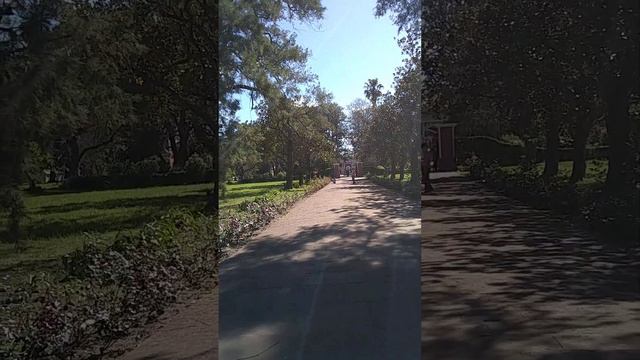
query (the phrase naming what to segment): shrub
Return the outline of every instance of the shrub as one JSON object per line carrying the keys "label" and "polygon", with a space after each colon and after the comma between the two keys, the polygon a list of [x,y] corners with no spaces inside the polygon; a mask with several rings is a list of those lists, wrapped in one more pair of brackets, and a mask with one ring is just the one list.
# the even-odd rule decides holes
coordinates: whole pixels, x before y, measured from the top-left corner
{"label": "shrub", "polygon": [[417,182],[401,182],[397,180],[390,179],[383,176],[370,176],[369,180],[378,185],[400,192],[406,196],[411,197],[409,198],[419,197],[420,192],[421,188],[421,184]]}
{"label": "shrub", "polygon": [[640,216],[638,213],[639,204],[637,191],[636,194],[631,194],[628,196],[622,196],[618,195],[612,196],[608,196],[602,193],[597,194],[596,198],[587,204],[582,211],[584,216],[594,228],[616,235],[620,238],[634,239],[639,242],[638,232],[640,228]]}
{"label": "shrub", "polygon": [[185,164],[184,169],[187,175],[191,180],[196,182],[204,180],[205,175],[209,167],[208,166],[204,158],[199,155],[195,153],[189,157]]}
{"label": "shrub", "polygon": [[113,176],[123,175],[127,174],[131,172],[130,168],[132,166],[130,161],[126,160],[122,161],[116,161],[108,165],[107,172],[108,175]]}
{"label": "shrub", "polygon": [[17,321],[10,327],[5,328],[6,340],[0,351],[3,359],[65,359],[90,358],[97,354],[103,354],[118,339],[128,334],[131,330],[157,318],[184,288],[198,287],[214,274],[219,254],[215,235],[216,223],[214,219],[201,215],[193,215],[183,211],[172,211],[161,219],[146,225],[140,235],[118,238],[114,244],[107,246],[92,242],[65,257],[63,261],[64,281],[54,282],[45,277],[33,278],[25,288],[17,290],[15,295],[22,301],[22,310],[15,313]]}
{"label": "shrub", "polygon": [[238,206],[238,211],[229,212],[222,215],[220,221],[220,233],[219,240],[221,248],[232,247],[241,244],[247,240],[257,231],[272,221],[277,215],[282,213],[302,197],[313,193],[319,190],[330,182],[329,178],[324,177],[311,180],[303,192],[273,192],[249,201],[245,201]]}
{"label": "shrub", "polygon": [[507,172],[501,169],[495,164],[488,165],[479,159],[468,160],[471,176],[484,182],[509,196],[525,202],[534,207],[554,210],[567,214],[582,217],[594,228],[615,235],[632,239],[637,239],[640,225],[640,216],[637,211],[639,204],[638,191],[631,190],[628,196],[612,195],[596,191],[590,188],[579,190],[575,184],[570,184],[566,179],[559,177],[544,179],[536,167],[523,163],[512,172]]}
{"label": "shrub", "polygon": [[22,195],[18,190],[8,187],[0,188],[0,207],[7,210],[7,229],[10,240],[15,243],[17,247],[24,245],[24,243],[21,239],[20,224],[21,222],[27,214],[26,209]]}
{"label": "shrub", "polygon": [[151,178],[153,174],[158,173],[160,169],[159,158],[160,157],[154,156],[132,164],[130,175],[143,178]]}

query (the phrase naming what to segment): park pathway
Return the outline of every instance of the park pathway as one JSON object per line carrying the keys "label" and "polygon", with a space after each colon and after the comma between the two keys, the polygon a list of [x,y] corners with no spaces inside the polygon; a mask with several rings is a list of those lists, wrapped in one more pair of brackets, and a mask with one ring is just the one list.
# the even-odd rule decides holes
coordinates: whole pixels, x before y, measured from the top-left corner
{"label": "park pathway", "polygon": [[331,184],[295,205],[286,215],[276,220],[248,244],[221,265],[220,276],[219,360],[257,359],[300,360],[327,359],[420,359],[419,245],[420,237],[419,204],[361,179],[354,185],[346,179],[339,179],[336,184]]}
{"label": "park pathway", "polygon": [[[143,341],[136,345],[130,351],[117,358],[119,360],[217,360],[218,346],[217,342],[218,324],[218,288],[214,287],[199,294],[191,299],[185,299],[171,308],[158,322],[151,325],[146,331],[149,335]],[[123,348],[127,348],[133,344],[123,344]]]}
{"label": "park pathway", "polygon": [[617,245],[604,246],[577,227],[549,212],[536,210],[489,191],[479,184],[447,173],[443,178],[434,180],[435,193],[422,198],[423,229],[421,262],[422,302],[422,358],[438,360],[508,360],[623,360],[640,359],[640,258],[638,249]]}

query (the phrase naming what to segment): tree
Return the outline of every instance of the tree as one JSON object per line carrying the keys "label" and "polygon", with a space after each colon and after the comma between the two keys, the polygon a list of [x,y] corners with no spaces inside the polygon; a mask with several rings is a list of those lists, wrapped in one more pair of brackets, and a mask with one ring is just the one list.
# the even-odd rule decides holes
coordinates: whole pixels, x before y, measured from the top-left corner
{"label": "tree", "polygon": [[246,90],[257,104],[261,100],[275,107],[283,93],[290,97],[298,92],[298,86],[309,81],[313,77],[306,71],[305,64],[309,53],[295,42],[295,34],[283,28],[282,22],[311,22],[321,19],[324,10],[319,0],[262,0],[256,1],[242,0],[238,1],[222,0],[219,5],[221,18],[219,38],[220,58],[219,57],[220,120],[223,127],[233,118],[239,104],[235,96]]}
{"label": "tree", "polygon": [[282,161],[285,165],[286,178],[285,189],[292,188],[295,175],[304,176],[303,168],[309,178],[315,165],[318,167],[322,164],[327,164],[334,159],[337,151],[332,140],[331,134],[336,130],[328,119],[326,110],[337,106],[332,103],[330,93],[313,86],[304,96],[297,96],[290,98],[284,96],[262,102],[259,108],[259,121],[265,128],[266,133],[265,137],[270,139],[274,142],[273,146],[277,147],[284,156]]}
{"label": "tree", "polygon": [[22,198],[17,188],[23,177],[23,167],[28,128],[23,123],[29,109],[29,104],[33,101],[35,90],[46,84],[62,66],[59,54],[52,52],[60,40],[54,30],[52,20],[59,16],[62,6],[60,1],[35,1],[23,3],[16,1],[6,1],[0,6],[2,26],[0,30],[0,118],[4,119],[0,131],[0,200],[0,204],[9,210],[9,236],[18,245],[20,240],[20,222],[25,213]]}
{"label": "tree", "polygon": [[364,93],[366,98],[371,102],[373,107],[375,108],[377,104],[378,100],[382,95],[383,85],[379,83],[377,78],[375,79],[369,79],[364,87]]}

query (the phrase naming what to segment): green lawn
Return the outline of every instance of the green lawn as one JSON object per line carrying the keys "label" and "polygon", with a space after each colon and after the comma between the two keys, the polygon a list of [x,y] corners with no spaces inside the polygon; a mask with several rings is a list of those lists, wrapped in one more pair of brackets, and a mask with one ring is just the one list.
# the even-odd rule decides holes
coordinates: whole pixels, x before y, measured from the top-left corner
{"label": "green lawn", "polygon": [[[244,201],[251,200],[259,196],[265,195],[271,192],[276,192],[281,190],[284,185],[284,181],[275,181],[271,182],[252,183],[238,184],[226,184],[226,194],[220,200],[219,205],[220,209],[227,209],[231,207],[236,206]],[[298,189],[293,189],[290,191],[295,191]]]}
{"label": "green lawn", "polygon": [[[18,253],[13,245],[7,241],[6,225],[6,214],[0,212],[0,272],[27,273],[36,270],[45,270],[59,266],[57,260],[62,256],[80,247],[91,236],[98,236],[108,241],[114,239],[118,233],[132,233],[138,231],[142,225],[165,214],[169,208],[179,207],[197,210],[202,208],[206,200],[206,191],[211,188],[212,184],[198,184],[194,185],[153,187],[148,188],[83,192],[65,192],[49,187],[43,195],[24,194],[28,216],[23,225],[23,231],[29,248]],[[221,209],[230,209],[244,201],[281,189],[283,181],[227,185],[226,195],[220,202]]]}

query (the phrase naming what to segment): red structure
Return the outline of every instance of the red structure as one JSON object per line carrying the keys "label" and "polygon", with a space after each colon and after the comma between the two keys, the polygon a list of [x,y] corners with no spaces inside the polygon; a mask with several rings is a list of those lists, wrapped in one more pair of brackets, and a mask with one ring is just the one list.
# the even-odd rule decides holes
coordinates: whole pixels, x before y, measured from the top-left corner
{"label": "red structure", "polygon": [[455,128],[456,124],[441,118],[437,118],[432,115],[428,114],[423,118],[422,128],[423,126],[423,141],[426,142],[426,138],[431,137],[430,141],[433,145],[432,150],[434,153],[434,171],[439,172],[456,171],[455,142]]}
{"label": "red structure", "polygon": [[364,168],[363,163],[358,161],[352,160],[347,160],[333,165],[334,172],[337,168],[340,175],[346,175],[349,173],[354,172],[357,177],[364,176]]}

